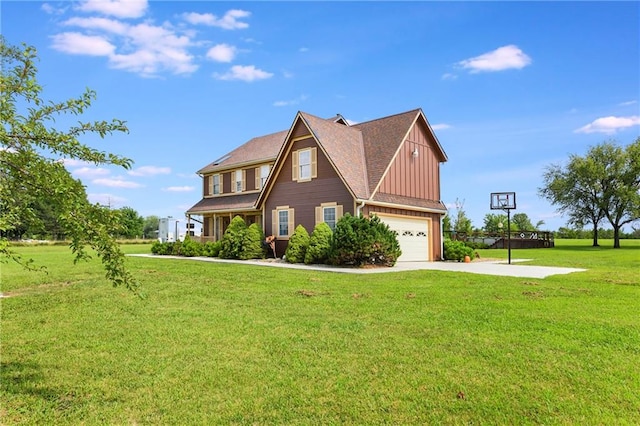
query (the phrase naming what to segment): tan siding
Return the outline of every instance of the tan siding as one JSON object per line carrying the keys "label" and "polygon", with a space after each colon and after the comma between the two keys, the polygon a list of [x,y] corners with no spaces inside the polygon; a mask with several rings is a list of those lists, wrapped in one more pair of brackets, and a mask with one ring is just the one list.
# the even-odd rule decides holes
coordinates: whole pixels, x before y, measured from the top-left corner
{"label": "tan siding", "polygon": [[[321,150],[317,148],[317,178],[303,182],[294,182],[291,175],[292,165],[292,151],[316,146],[315,140],[310,138],[294,142],[290,153],[283,163],[281,170],[265,203],[265,226],[269,228],[265,230],[266,235],[274,234],[272,212],[277,206],[286,205],[295,210],[295,226],[302,224],[310,234],[315,227],[316,219],[316,208],[323,203],[334,202],[343,206],[343,212],[354,214],[353,208],[354,204],[353,198]],[[286,247],[282,242],[278,242],[277,246],[279,257]]]}

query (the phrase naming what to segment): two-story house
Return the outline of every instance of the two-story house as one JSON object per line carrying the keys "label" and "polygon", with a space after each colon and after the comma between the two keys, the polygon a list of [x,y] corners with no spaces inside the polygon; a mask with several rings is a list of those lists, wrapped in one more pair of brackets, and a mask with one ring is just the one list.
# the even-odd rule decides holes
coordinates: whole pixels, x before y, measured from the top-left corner
{"label": "two-story house", "polygon": [[351,125],[341,116],[324,119],[299,111],[289,129],[281,132],[254,138],[198,171],[203,179],[203,198],[187,211],[187,216],[202,216],[204,242],[220,239],[232,218],[238,214],[249,224],[258,222],[267,235],[275,235],[278,256],[282,255],[296,226],[300,223],[311,233],[317,223],[326,222],[332,229],[343,214],[370,216],[374,214],[396,231],[403,254],[398,261],[417,261],[438,260],[442,259],[442,218],[447,212],[440,198],[440,164],[448,160],[446,155],[421,109]]}

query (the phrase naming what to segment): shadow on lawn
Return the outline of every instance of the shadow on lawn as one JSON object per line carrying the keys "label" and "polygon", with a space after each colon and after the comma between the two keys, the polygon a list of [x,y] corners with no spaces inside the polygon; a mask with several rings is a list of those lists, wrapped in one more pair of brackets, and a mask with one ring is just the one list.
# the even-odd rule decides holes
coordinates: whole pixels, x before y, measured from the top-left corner
{"label": "shadow on lawn", "polygon": [[44,386],[45,381],[45,377],[40,366],[34,363],[28,362],[2,362],[0,365],[0,375],[1,387],[4,393],[20,395],[31,396],[48,401],[57,401],[59,406],[62,401],[69,399],[69,395],[56,389],[51,388]]}

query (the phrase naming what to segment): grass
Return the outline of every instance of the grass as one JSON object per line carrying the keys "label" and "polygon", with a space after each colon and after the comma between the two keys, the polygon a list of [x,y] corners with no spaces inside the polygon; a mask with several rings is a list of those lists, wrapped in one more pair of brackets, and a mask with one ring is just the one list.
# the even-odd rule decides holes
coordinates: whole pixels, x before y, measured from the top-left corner
{"label": "grass", "polygon": [[[12,264],[2,264],[2,291],[12,297],[2,299],[0,424],[427,424],[640,424],[640,241],[622,241],[623,249],[613,251],[611,241],[601,241],[601,248],[590,248],[587,241],[558,240],[555,249],[513,250],[512,257],[532,259],[531,264],[588,268],[587,272],[533,279],[429,271],[360,275],[166,259],[128,258],[128,263],[142,283],[148,298],[142,300],[108,285],[97,261],[72,266],[71,255],[63,246],[21,247],[19,251],[50,267],[48,274],[27,272]],[[485,250],[480,256],[507,258],[506,250]],[[124,246],[128,252],[149,252],[149,245]]]}

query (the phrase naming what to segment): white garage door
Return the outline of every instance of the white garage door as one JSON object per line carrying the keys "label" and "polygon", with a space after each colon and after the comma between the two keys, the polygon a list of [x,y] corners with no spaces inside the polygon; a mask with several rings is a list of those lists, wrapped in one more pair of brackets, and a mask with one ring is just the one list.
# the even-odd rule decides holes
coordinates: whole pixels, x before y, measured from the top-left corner
{"label": "white garage door", "polygon": [[429,220],[424,218],[389,216],[378,215],[381,221],[389,225],[390,229],[396,231],[398,240],[402,253],[398,261],[429,261],[429,242],[430,238],[429,231]]}

